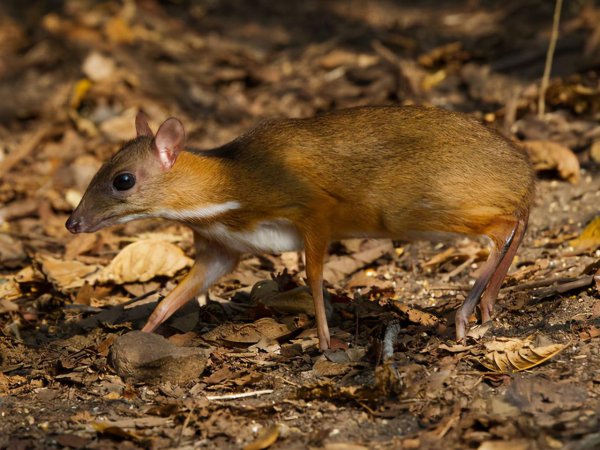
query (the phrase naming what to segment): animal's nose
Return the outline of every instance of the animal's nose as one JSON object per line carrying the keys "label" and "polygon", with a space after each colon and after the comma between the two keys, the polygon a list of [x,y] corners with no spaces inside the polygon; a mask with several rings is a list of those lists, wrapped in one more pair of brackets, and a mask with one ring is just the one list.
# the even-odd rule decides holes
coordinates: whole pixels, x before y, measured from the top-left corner
{"label": "animal's nose", "polygon": [[72,215],[67,221],[65,225],[68,230],[72,233],[77,233],[81,232],[82,226],[82,220],[79,218],[74,218]]}

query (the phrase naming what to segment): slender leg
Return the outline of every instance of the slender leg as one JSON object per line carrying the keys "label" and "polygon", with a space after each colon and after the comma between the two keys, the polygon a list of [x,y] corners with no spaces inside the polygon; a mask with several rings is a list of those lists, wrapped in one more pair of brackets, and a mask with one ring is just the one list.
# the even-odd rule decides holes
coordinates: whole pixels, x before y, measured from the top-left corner
{"label": "slender leg", "polygon": [[206,241],[198,235],[194,233],[194,243],[196,250],[196,257],[195,262],[189,272],[179,285],[168,294],[159,304],[150,316],[142,331],[147,332],[152,332],[180,308],[193,298],[208,290],[208,288],[222,276],[230,272],[237,265],[239,254],[217,244]]}
{"label": "slender leg", "polygon": [[527,220],[522,219],[518,221],[514,237],[505,255],[500,264],[492,276],[485,291],[482,296],[480,305],[482,318],[482,323],[489,321],[493,312],[496,299],[503,281],[511,265],[518,248],[520,246],[526,230]]}
{"label": "slender leg", "polygon": [[315,314],[319,343],[319,347],[321,351],[327,350],[330,346],[330,338],[323,296],[323,261],[327,247],[328,241],[324,239],[310,236],[305,238],[306,271],[315,307]]}
{"label": "slender leg", "polygon": [[516,226],[511,228],[510,232],[504,239],[504,243],[501,249],[499,247],[500,240],[493,239],[494,244],[489,255],[488,259],[483,267],[482,273],[476,281],[474,286],[470,292],[462,306],[457,311],[455,320],[456,330],[456,337],[459,342],[464,339],[468,325],[468,318],[474,310],[480,299],[490,280],[498,270],[503,258],[505,257],[514,238],[516,230]]}

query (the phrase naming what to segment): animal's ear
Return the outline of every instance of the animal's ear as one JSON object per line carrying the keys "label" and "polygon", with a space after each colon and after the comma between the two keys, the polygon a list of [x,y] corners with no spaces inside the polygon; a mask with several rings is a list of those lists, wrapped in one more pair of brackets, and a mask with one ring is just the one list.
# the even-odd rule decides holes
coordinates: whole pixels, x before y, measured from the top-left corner
{"label": "animal's ear", "polygon": [[148,123],[146,115],[140,111],[136,116],[135,122],[137,137],[142,136],[155,137]]}
{"label": "animal's ear", "polygon": [[163,169],[168,170],[172,167],[175,162],[180,151],[183,150],[185,143],[185,132],[182,124],[177,118],[169,118],[160,126],[156,134],[153,145]]}

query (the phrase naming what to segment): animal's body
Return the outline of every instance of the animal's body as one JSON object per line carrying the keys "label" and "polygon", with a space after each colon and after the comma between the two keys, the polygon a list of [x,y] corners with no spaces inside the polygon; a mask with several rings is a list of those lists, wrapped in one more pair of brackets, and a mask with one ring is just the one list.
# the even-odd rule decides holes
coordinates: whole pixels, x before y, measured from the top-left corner
{"label": "animal's body", "polygon": [[456,316],[457,337],[464,338],[468,317],[481,297],[483,321],[489,319],[499,289],[525,231],[534,184],[532,171],[526,155],[509,140],[465,115],[438,109],[418,107],[365,107],[335,111],[307,119],[282,119],[265,122],[228,144],[211,150],[186,150],[184,128],[177,119],[168,119],[154,135],[141,114],[136,121],[138,135],[101,168],[66,226],[73,232],[88,231],[138,218],[159,217],[183,222],[194,230],[197,261],[186,278],[154,311],[144,330],[152,331],[178,308],[234,268],[241,254],[305,249],[307,273],[314,298],[318,333],[322,350],[330,345],[322,295],[322,265],[327,246],[333,240],[357,237],[410,239],[433,238],[446,234],[483,235],[491,239],[491,255],[473,289]]}

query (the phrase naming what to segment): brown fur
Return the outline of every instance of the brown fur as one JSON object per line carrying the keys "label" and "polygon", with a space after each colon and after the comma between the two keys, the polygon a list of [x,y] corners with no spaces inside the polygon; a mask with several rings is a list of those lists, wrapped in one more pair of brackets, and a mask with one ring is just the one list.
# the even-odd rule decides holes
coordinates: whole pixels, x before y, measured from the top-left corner
{"label": "brown fur", "polygon": [[307,119],[276,120],[264,123],[221,149],[221,155],[234,154],[233,158],[205,156],[200,152],[182,154],[169,175],[166,192],[177,192],[168,198],[173,206],[182,208],[207,202],[240,201],[245,209],[233,212],[219,220],[236,229],[251,227],[254,222],[274,218],[288,218],[304,229],[316,220],[328,224],[333,239],[362,235],[398,238],[440,233],[488,234],[498,222],[526,215],[533,192],[533,174],[526,155],[502,136],[463,115],[442,110],[417,107],[373,107],[342,110]]}

